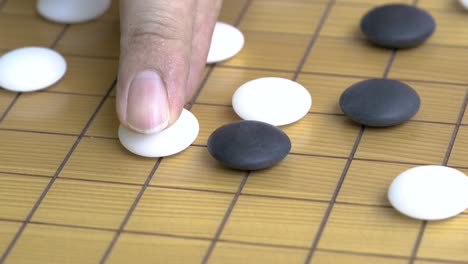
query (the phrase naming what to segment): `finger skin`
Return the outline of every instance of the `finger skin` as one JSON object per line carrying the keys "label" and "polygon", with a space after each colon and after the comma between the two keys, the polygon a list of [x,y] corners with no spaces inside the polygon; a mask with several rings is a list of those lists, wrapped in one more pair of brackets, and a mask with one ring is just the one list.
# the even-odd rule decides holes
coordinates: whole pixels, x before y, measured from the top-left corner
{"label": "finger skin", "polygon": [[222,4],[223,0],[199,0],[198,2],[193,35],[192,44],[192,51],[190,65],[190,70],[187,83],[186,102],[190,101],[199,88],[198,86],[201,74],[206,64],[206,61],[210,45],[214,27],[218,17]]}
{"label": "finger skin", "polygon": [[[132,105],[128,105],[129,99],[129,91],[133,81],[138,74],[149,71],[158,74],[167,93],[167,103],[169,107],[169,125],[176,121],[180,114],[185,102],[187,82],[190,69],[193,31],[197,4],[198,0],[120,0],[121,18],[121,39],[120,44],[121,50],[117,90],[117,114],[122,124],[140,132],[155,132],[146,128],[142,129],[130,126],[127,119],[129,112],[128,108],[139,107],[134,105],[136,99],[130,98]],[[131,116],[135,118],[135,113],[139,114],[140,125],[152,125],[151,120],[145,121],[152,116],[151,111],[158,111],[158,105],[151,105],[137,111],[133,111]],[[138,93],[138,97],[145,96],[145,91],[151,91],[153,84],[149,83],[152,79],[148,78],[137,83],[146,87]],[[152,102],[146,99],[145,105]],[[154,96],[149,92],[147,96]]]}

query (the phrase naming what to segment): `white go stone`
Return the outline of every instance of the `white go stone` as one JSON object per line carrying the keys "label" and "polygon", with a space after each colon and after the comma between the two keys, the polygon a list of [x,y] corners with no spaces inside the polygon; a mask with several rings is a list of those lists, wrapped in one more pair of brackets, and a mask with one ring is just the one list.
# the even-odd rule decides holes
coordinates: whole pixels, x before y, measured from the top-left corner
{"label": "white go stone", "polygon": [[297,121],[304,117],[310,109],[312,104],[312,98],[309,92],[303,86],[296,82],[287,79],[275,77],[264,77],[247,82],[238,88],[234,94],[232,100],[232,104],[235,112],[244,120],[254,120],[268,123],[277,126],[287,125]]}
{"label": "white go stone", "polygon": [[135,154],[146,157],[163,157],[173,155],[182,151],[188,147],[194,142],[198,135],[199,131],[199,124],[197,119],[190,111],[183,109],[182,113],[178,120],[170,127],[160,132],[152,134],[142,134],[132,131],[121,125],[120,126],[118,132],[119,139],[121,143],[126,149]]}
{"label": "white go stone", "polygon": [[214,63],[226,60],[232,57],[238,53],[242,48],[244,44],[244,37],[241,31],[235,27],[231,25],[221,22],[217,22],[215,26],[208,55],[207,60],[208,64]]}
{"label": "white go stone", "polygon": [[67,68],[66,62],[62,55],[52,49],[41,47],[25,47],[23,48],[15,49],[3,55],[0,59],[0,87],[16,92],[29,92],[44,89],[52,85],[61,79],[65,73]]}
{"label": "white go stone", "polygon": [[449,218],[458,215],[468,208],[468,177],[463,173],[450,167],[434,165],[426,165],[413,168],[405,171],[395,178],[388,191],[388,198],[393,207],[401,213],[410,217],[422,220],[439,220]]}
{"label": "white go stone", "polygon": [[459,0],[459,3],[466,9],[468,9],[468,0]]}
{"label": "white go stone", "polygon": [[45,18],[54,22],[61,23],[80,23],[92,20],[97,18],[104,14],[110,7],[112,0],[37,0],[37,9],[39,14]]}

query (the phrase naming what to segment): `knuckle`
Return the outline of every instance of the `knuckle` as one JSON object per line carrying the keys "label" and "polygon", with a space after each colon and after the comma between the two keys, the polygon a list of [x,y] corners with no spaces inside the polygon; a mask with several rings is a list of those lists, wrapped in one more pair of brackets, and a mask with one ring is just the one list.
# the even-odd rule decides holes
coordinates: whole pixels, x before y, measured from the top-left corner
{"label": "knuckle", "polygon": [[161,41],[165,40],[184,41],[186,37],[184,26],[179,20],[172,16],[167,14],[155,14],[154,12],[146,11],[138,15],[139,19],[127,27],[127,31],[122,35],[132,41],[138,40],[140,39],[146,42],[149,41]]}

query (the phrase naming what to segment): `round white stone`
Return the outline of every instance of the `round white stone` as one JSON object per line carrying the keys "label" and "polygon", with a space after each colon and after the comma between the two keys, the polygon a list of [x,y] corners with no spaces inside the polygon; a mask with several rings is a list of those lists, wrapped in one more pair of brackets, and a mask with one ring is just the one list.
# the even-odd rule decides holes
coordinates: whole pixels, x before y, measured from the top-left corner
{"label": "round white stone", "polygon": [[62,78],[66,71],[67,65],[65,60],[62,55],[51,49],[42,47],[24,47],[9,52],[3,55],[0,60],[0,86],[8,90],[19,92],[29,92],[44,89],[54,84]]}
{"label": "round white stone", "polygon": [[393,207],[401,213],[413,218],[424,220],[439,220],[449,218],[459,214],[468,208],[468,177],[463,173],[455,169],[443,166],[432,165],[416,167],[405,171],[395,178],[388,191],[388,198]]}
{"label": "round white stone", "polygon": [[135,154],[146,157],[163,157],[172,155],[181,152],[192,144],[197,137],[199,132],[199,124],[197,119],[190,111],[183,109],[182,113],[178,120],[170,127],[160,132],[152,134],[141,134],[130,130],[121,125],[120,125],[118,133],[119,139],[121,143],[126,149]]}
{"label": "round white stone", "polygon": [[244,120],[253,120],[265,122],[277,126],[287,125],[297,121],[306,115],[310,109],[312,104],[312,98],[308,91],[303,86],[296,82],[287,79],[274,77],[264,77],[247,82],[238,88],[234,94],[232,100],[232,104],[235,112]]}
{"label": "round white stone", "polygon": [[37,7],[38,13],[45,18],[54,22],[63,23],[79,23],[88,21],[97,18],[105,13],[110,7],[112,0],[37,0]]}
{"label": "round white stone", "polygon": [[468,0],[459,0],[459,3],[466,9],[468,9]]}
{"label": "round white stone", "polygon": [[238,53],[242,48],[244,44],[244,37],[241,31],[235,27],[231,25],[221,22],[217,22],[215,26],[207,59],[208,64],[214,63],[226,60],[232,57]]}

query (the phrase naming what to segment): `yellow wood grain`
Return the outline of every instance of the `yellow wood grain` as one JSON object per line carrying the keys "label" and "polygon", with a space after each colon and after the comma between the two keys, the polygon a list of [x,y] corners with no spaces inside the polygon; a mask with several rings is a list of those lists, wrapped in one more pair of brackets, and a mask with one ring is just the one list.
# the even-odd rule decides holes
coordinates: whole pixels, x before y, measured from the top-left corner
{"label": "yellow wood grain", "polygon": [[53,44],[60,32],[64,29],[64,25],[55,24],[51,22],[48,22],[36,16],[28,16],[3,13],[0,16],[0,40],[1,38],[0,47],[4,49],[14,49],[25,46],[45,46],[47,47]]}
{"label": "yellow wood grain", "polygon": [[17,129],[50,132],[79,134],[83,129],[100,102],[101,98],[92,96],[73,95],[69,94],[41,93],[29,93],[21,96],[9,113],[0,125],[1,128]]}
{"label": "yellow wood grain", "polygon": [[241,171],[227,169],[211,157],[206,147],[201,147],[193,146],[185,150],[181,153],[177,155],[169,157],[163,159],[150,183],[152,185],[185,188],[191,188],[207,190],[220,191],[236,192],[245,172]]}
{"label": "yellow wood grain", "polygon": [[412,119],[415,120],[441,122],[449,122],[453,123],[457,122],[458,118],[465,94],[467,90],[466,86],[456,85],[433,84],[422,82],[410,82],[412,81],[406,83],[416,90],[420,97],[421,101],[420,109]]}
{"label": "yellow wood grain", "polygon": [[[437,27],[432,37],[428,39],[428,43],[434,43],[446,45],[453,45],[468,46],[468,29],[462,25],[468,24],[468,18],[466,15],[466,10],[460,8],[451,12],[435,10],[432,10],[431,13],[437,23]],[[450,1],[440,1],[443,2],[452,2]]]}
{"label": "yellow wood grain", "polygon": [[280,77],[290,79],[293,73],[282,72],[266,71],[237,68],[230,68],[216,67],[211,74],[196,101],[198,103],[230,105],[232,104],[232,97],[237,88],[238,88],[245,83],[254,79],[265,77]]}
{"label": "yellow wood grain", "polygon": [[[2,13],[20,14],[25,15],[35,15],[36,13],[36,5],[37,1],[35,0],[16,0],[14,1],[5,1],[4,0],[5,4],[1,10]],[[0,1],[1,5],[2,1]]]}
{"label": "yellow wood grain", "polygon": [[[462,121],[462,124],[466,125],[467,123],[468,125],[468,108],[466,108],[465,111]],[[467,93],[468,95],[468,90]]]}
{"label": "yellow wood grain", "polygon": [[108,97],[94,119],[86,132],[86,135],[91,136],[96,136],[109,137],[118,138],[118,130],[120,123],[117,116],[116,112],[115,97]]}
{"label": "yellow wood grain", "polygon": [[218,20],[231,24],[234,24],[236,20],[237,20],[247,0],[238,0],[232,1],[234,0],[230,0],[226,1],[223,1],[223,3]]}
{"label": "yellow wood grain", "polygon": [[0,221],[0,252],[5,252],[3,251],[7,248],[21,224],[21,223],[16,222],[12,222]]}
{"label": "yellow wood grain", "polygon": [[245,44],[242,50],[234,57],[222,63],[224,65],[246,67],[258,67],[266,69],[273,69],[294,71],[301,59],[305,51],[307,45],[311,36],[294,34],[270,32],[247,31],[243,31],[245,38]]}
{"label": "yellow wood grain", "polygon": [[78,264],[87,263],[97,263],[100,259],[105,249],[114,235],[113,232],[92,230],[86,230],[54,226],[29,224],[13,249],[6,262],[7,264],[12,263],[45,263],[49,264],[56,263],[74,263]]}
{"label": "yellow wood grain", "polygon": [[373,1],[368,1],[370,5],[353,5],[343,4],[339,2],[333,7],[323,27],[321,32],[321,36],[346,37],[350,38],[355,37],[364,38],[364,36],[361,32],[360,25],[360,19],[376,5],[379,5]]}
{"label": "yellow wood grain", "polygon": [[412,80],[419,80],[445,82],[468,83],[468,76],[465,72],[465,70],[468,66],[468,61],[464,59],[468,56],[468,49],[460,47],[449,47],[426,44],[412,49],[398,51],[395,58],[394,62],[389,74],[389,78]]}
{"label": "yellow wood grain", "polygon": [[329,73],[355,75],[369,77],[381,77],[390,57],[390,50],[377,47],[370,44],[365,40],[358,38],[338,38],[322,37],[317,40],[315,45],[312,49],[307,59],[303,69],[304,72],[308,72]]}
{"label": "yellow wood grain", "polygon": [[[205,68],[201,78],[213,69],[192,109],[200,123],[200,133],[193,146],[176,155],[162,159],[110,255],[107,263],[200,263],[224,218],[229,216],[207,263],[304,263],[361,127],[342,114],[338,102],[341,93],[352,84],[367,78],[382,76],[391,56],[391,50],[379,48],[368,43],[359,31],[360,16],[376,5],[392,2],[412,2],[412,0],[335,0],[297,79],[314,97],[310,113],[297,123],[282,128],[292,140],[292,153],[271,169],[251,172],[232,211],[227,211],[246,172],[227,169],[210,157],[206,147],[208,136],[218,127],[240,119],[230,106],[233,92],[246,81],[265,76],[294,78],[329,0],[290,0],[225,0],[219,20],[232,24],[238,22],[246,41],[243,50],[232,59]],[[374,263],[393,264],[408,263],[421,227],[421,222],[407,218],[390,207],[386,197],[388,186],[399,173],[418,164],[440,164],[445,156],[467,90],[468,46],[466,13],[455,0],[419,0],[418,5],[431,13],[437,21],[436,33],[423,45],[412,49],[398,51],[389,71],[389,78],[400,79],[414,88],[421,97],[421,108],[410,122],[386,129],[366,128],[323,231],[311,263]],[[76,136],[53,135],[49,132],[79,134],[116,77],[119,53],[119,3],[114,0],[109,11],[97,20],[68,26],[55,48],[67,58],[68,70],[64,78],[44,92],[22,94],[0,125],[0,257],[76,140]],[[115,87],[47,193],[5,263],[98,263],[116,232],[103,229],[117,229],[158,160],[136,156],[123,148],[117,138],[118,120],[115,113]],[[21,46],[32,45],[49,46],[54,42],[66,26],[46,21],[35,12],[36,0],[9,0],[0,10],[0,54]],[[428,223],[422,238],[416,264],[447,263],[451,261],[467,262],[467,212],[453,219]],[[468,108],[448,162],[468,174],[468,125]],[[0,90],[0,117],[17,94]],[[39,134],[17,130],[39,130]],[[38,174],[46,177],[28,176],[22,174]]]}
{"label": "yellow wood grain", "polygon": [[221,239],[274,244],[298,246],[306,247],[310,246],[321,221],[328,203],[291,200],[246,196],[241,196],[238,201],[221,235]]}
{"label": "yellow wood grain", "polygon": [[205,241],[156,236],[151,236],[136,234],[123,233],[119,239],[107,262],[111,264],[116,264],[120,263],[125,264],[137,262],[142,264],[165,263],[183,264],[194,263],[200,263],[209,245],[210,241]]}
{"label": "yellow wood grain", "polygon": [[389,205],[387,197],[387,192],[390,185],[394,178],[404,171],[413,167],[414,165],[367,161],[353,160],[347,174],[339,194],[337,201],[341,202],[366,204],[375,205]]}
{"label": "yellow wood grain", "polygon": [[233,194],[225,194],[167,189],[148,187],[124,230],[153,232],[167,234],[186,235],[209,238],[213,237],[232,199]]}
{"label": "yellow wood grain", "polygon": [[345,117],[330,115],[308,114],[303,119],[296,123],[284,127],[284,131],[287,133],[291,140],[292,144],[291,152],[295,153],[338,156],[346,157],[349,155],[355,139],[358,134],[360,127]]}
{"label": "yellow wood grain", "polygon": [[[108,90],[116,77],[117,71],[118,61],[111,59],[103,59],[83,58],[72,56],[66,56],[65,58],[67,62],[67,72],[61,80],[56,84],[47,89],[50,91],[54,91],[89,94],[100,95],[104,95]],[[86,79],[82,77],[86,75]]]}
{"label": "yellow wood grain", "polygon": [[436,164],[441,164],[447,150],[449,142],[451,138],[454,127],[453,125],[438,124],[417,122],[408,122],[403,124],[385,129],[375,128],[367,128],[358,147],[355,157],[360,158],[393,161],[410,162]]}
{"label": "yellow wood grain", "polygon": [[191,110],[194,115],[198,117],[200,126],[200,131],[198,136],[194,143],[197,144],[206,145],[208,138],[214,130],[223,125],[240,119],[235,113],[232,107],[226,106],[221,106],[199,105],[195,104]]}
{"label": "yellow wood grain", "polygon": [[450,155],[450,158],[448,164],[451,166],[453,166],[468,167],[468,127],[466,126],[461,126],[458,131],[456,139],[454,146]]}
{"label": "yellow wood grain", "polygon": [[314,255],[311,263],[316,264],[359,264],[363,263],[394,264],[403,264],[408,263],[408,259],[397,259],[372,256],[352,255],[353,254],[334,253],[321,251],[317,251]]}
{"label": "yellow wood grain", "polygon": [[[0,11],[6,13],[38,16],[36,9],[37,0],[13,0],[11,1],[6,1],[5,6]],[[118,5],[118,1],[114,0],[111,5],[110,9],[101,17],[96,19],[103,20],[114,20],[118,19],[119,14]]]}
{"label": "yellow wood grain", "polygon": [[115,58],[119,58],[119,45],[120,41],[119,22],[96,21],[92,23],[76,24],[69,27],[57,45],[57,50],[66,55],[89,56],[108,57]]}
{"label": "yellow wood grain", "polygon": [[[465,247],[468,243],[468,215],[461,215],[455,218],[443,221],[437,221],[428,223],[418,254],[418,257],[431,258],[436,258],[449,259],[467,262],[468,260],[468,252]],[[442,244],[441,241],[445,241]]]}
{"label": "yellow wood grain", "polygon": [[0,173],[0,210],[2,218],[21,220],[25,219],[50,180],[49,178],[32,177],[21,175],[17,175]]}
{"label": "yellow wood grain", "polygon": [[319,22],[327,3],[325,0],[319,1],[295,0],[291,1],[271,0],[256,0],[251,4],[240,25],[241,30],[263,31],[274,32],[279,32],[305,34],[313,34]]}
{"label": "yellow wood grain", "polygon": [[210,258],[208,263],[213,264],[239,264],[237,263],[253,264],[257,263],[296,264],[303,263],[307,253],[307,250],[295,249],[287,249],[266,247],[260,246],[235,244],[233,243],[218,242]]}
{"label": "yellow wood grain", "polygon": [[156,162],[156,159],[144,158],[137,156],[123,148],[117,140],[109,139],[83,138],[71,157],[60,174],[60,177],[65,177],[116,182],[127,183],[143,184]]}
{"label": "yellow wood grain", "polygon": [[324,249],[341,250],[357,252],[376,253],[403,256],[410,256],[414,242],[419,231],[420,222],[415,220],[410,219],[400,214],[391,208],[361,206],[336,204],[329,218],[318,247]]}
{"label": "yellow wood grain", "polygon": [[448,262],[442,260],[440,261],[433,260],[429,261],[425,261],[417,260],[413,263],[418,264],[447,264]]}
{"label": "yellow wood grain", "polygon": [[11,92],[4,90],[0,90],[0,114],[1,116],[4,112],[9,106],[13,100],[16,95],[16,93]]}
{"label": "yellow wood grain", "polygon": [[346,161],[345,159],[337,159],[306,156],[290,155],[278,165],[268,169],[252,172],[249,176],[248,180],[242,192],[244,193],[266,195],[280,196],[326,200],[330,199],[336,187],[337,182],[340,177]]}
{"label": "yellow wood grain", "polygon": [[431,0],[419,0],[418,2],[418,6],[429,9],[438,9],[450,11],[456,11],[463,10],[463,7],[457,2],[459,1],[449,1]]}
{"label": "yellow wood grain", "polygon": [[307,89],[312,96],[312,104],[311,111],[314,112],[326,113],[341,114],[342,112],[339,106],[339,99],[344,90],[353,84],[364,80],[361,78],[348,77],[328,76],[313,74],[308,74],[304,73],[300,74],[297,81]]}
{"label": "yellow wood grain", "polygon": [[72,136],[51,135],[35,133],[7,131],[0,131],[0,171],[5,172],[9,172],[31,174],[38,174],[48,176],[52,176],[55,172],[76,139],[76,137]]}
{"label": "yellow wood grain", "polygon": [[118,229],[122,221],[133,202],[140,188],[137,186],[130,186],[117,184],[97,183],[61,179],[56,180],[39,207],[32,220],[42,222],[71,225],[80,226],[109,228]]}

